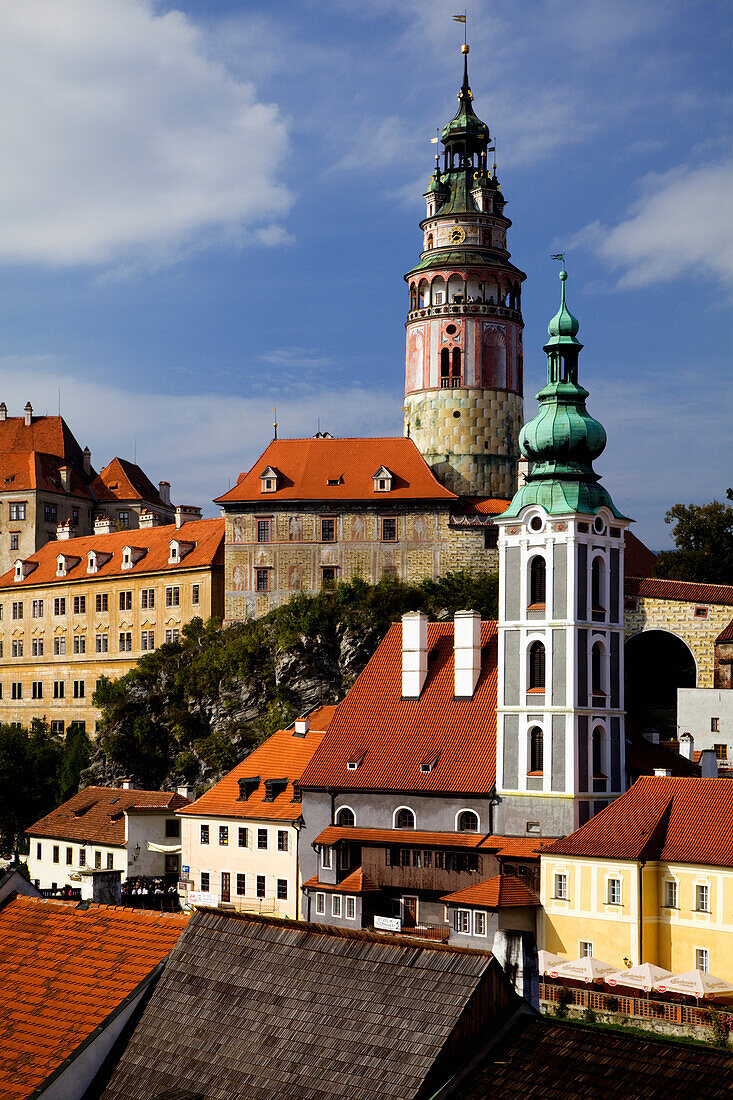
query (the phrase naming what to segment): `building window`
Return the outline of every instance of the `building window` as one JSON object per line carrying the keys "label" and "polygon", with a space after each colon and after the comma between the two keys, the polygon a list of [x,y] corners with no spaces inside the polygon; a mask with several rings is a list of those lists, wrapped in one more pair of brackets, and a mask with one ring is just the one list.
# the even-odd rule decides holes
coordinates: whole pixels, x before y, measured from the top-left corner
{"label": "building window", "polygon": [[173,818],[165,820],[165,836],[168,838],[180,838],[181,833],[180,828],[180,820],[176,818]]}
{"label": "building window", "polygon": [[708,618],[708,608],[706,607],[696,606],[694,610],[694,617],[699,618]]}
{"label": "building window", "polygon": [[132,651],[132,636],[131,632],[119,632],[119,652],[128,652]]}
{"label": "building window", "polygon": [[605,779],[604,766],[604,731],[600,726],[593,729],[592,740],[592,760],[593,778]]}
{"label": "building window", "polygon": [[108,653],[108,634],[97,634],[95,641],[96,653]]}
{"label": "building window", "polygon": [[63,720],[52,720],[50,723],[50,729],[52,734],[61,736],[64,732],[65,724]]}
{"label": "building window", "polygon": [[60,699],[64,698],[65,685],[63,681],[54,681],[53,694],[54,699]]}
{"label": "building window", "polygon": [[200,887],[202,892],[208,892],[210,888],[210,874],[207,872],[201,872],[200,879]]}
{"label": "building window", "polygon": [[382,541],[397,541],[397,519],[394,517],[383,517],[381,521]]}
{"label": "building window", "polygon": [[269,570],[265,568],[259,568],[255,570],[256,576],[256,591],[261,592],[269,592]]}
{"label": "building window", "polygon": [[86,851],[84,848],[80,848],[79,855],[79,867],[86,867]]}
{"label": "building window", "polygon": [[228,846],[229,840],[229,831],[228,826],[219,826],[219,846]]}
{"label": "building window", "polygon": [[471,929],[471,914],[470,910],[458,909],[454,911],[454,931],[459,934],[470,935]]}
{"label": "building window", "polygon": [[395,819],[395,828],[400,829],[415,829],[415,815],[411,809],[403,807],[396,812]]}
{"label": "building window", "polygon": [[130,516],[129,512],[124,510],[118,512],[118,521],[120,529],[129,529],[130,525]]}
{"label": "building window", "polygon": [[19,535],[15,533],[10,535],[10,547],[11,551],[19,550]]}
{"label": "building window", "polygon": [[42,681],[32,681],[32,699],[43,699],[43,686]]}
{"label": "building window", "polygon": [[203,845],[208,845],[210,842],[210,828],[208,824],[202,824],[200,827],[200,843]]}
{"label": "building window", "polygon": [[246,875],[243,873],[236,873],[236,892],[238,896],[244,896],[246,893]]}
{"label": "building window", "polygon": [[102,869],[102,851],[95,851],[95,869]]}
{"label": "building window", "polygon": [[66,865],[73,865],[73,847],[66,847],[65,855],[65,859]]}
{"label": "building window", "polygon": [[719,717],[711,717],[710,722],[710,728],[711,732],[719,732]]}
{"label": "building window", "polygon": [[593,945],[591,941],[579,941],[579,953],[580,957],[593,957]]}
{"label": "building window", "polygon": [[709,969],[709,954],[708,949],[703,949],[699,948],[695,950],[695,968],[707,973]]}
{"label": "building window", "polygon": [[676,881],[672,880],[667,880],[665,883],[665,899],[664,904],[666,908],[678,909],[678,885]]}
{"label": "building window", "polygon": [[[716,757],[718,761],[727,762],[727,744],[717,744],[717,743],[713,746]],[[0,655],[1,657],[1,650]]]}
{"label": "building window", "polygon": [[596,643],[592,646],[591,655],[591,670],[592,694],[598,696],[605,696],[603,674],[603,654],[601,645]]}
{"label": "building window", "polygon": [[595,557],[592,562],[591,569],[591,598],[592,610],[599,611],[604,610],[603,573],[604,563],[600,557]]}
{"label": "building window", "polygon": [[529,690],[533,690],[539,692],[545,690],[545,669],[546,665],[545,656],[545,648],[542,642],[536,641],[531,644],[529,651]]}
{"label": "building window", "polygon": [[342,914],[342,897],[339,893],[332,895],[332,916],[341,918]]}
{"label": "building window", "polygon": [[18,657],[23,658],[23,640],[21,639],[12,640],[11,647],[12,656],[17,658]]}
{"label": "building window", "polygon": [[321,892],[317,892],[315,896],[315,909],[317,915],[325,915],[325,894]]}
{"label": "building window", "polygon": [[622,897],[621,892],[621,880],[617,878],[609,878],[607,884],[607,903],[611,905],[621,905],[621,901]]}
{"label": "building window", "polygon": [[482,911],[474,911],[473,917],[474,919],[474,936],[486,936],[486,914]]}
{"label": "building window", "polygon": [[26,520],[26,503],[11,503],[9,506],[9,518],[11,521]]}
{"label": "building window", "polygon": [[142,589],[141,594],[141,609],[154,609],[155,605],[155,590],[151,587],[146,589]]}
{"label": "building window", "polygon": [[17,601],[12,603],[12,619],[19,619],[23,618],[23,605],[22,601]]}
{"label": "building window", "polygon": [[11,698],[14,700],[22,700],[22,682],[13,682],[11,685]]}
{"label": "building window", "polygon": [[696,887],[696,911],[710,913],[709,886],[698,884]]}
{"label": "building window", "polygon": [[106,859],[106,866],[108,870],[112,870],[114,865],[114,858],[113,853],[108,853]]}
{"label": "building window", "polygon": [[624,602],[624,611],[636,611],[638,607],[638,600],[633,597],[625,597]]}
{"label": "building window", "polygon": [[128,610],[132,610],[132,591],[121,591],[119,594],[119,610],[123,611]]}
{"label": "building window", "polygon": [[200,599],[200,584],[192,584],[192,605],[199,605]]}
{"label": "building window", "polygon": [[52,851],[52,862],[58,864],[59,862],[59,846],[54,844]]}
{"label": "building window", "polygon": [[336,567],[322,567],[322,582],[324,586],[332,586],[336,580]]}
{"label": "building window", "polygon": [[48,523],[57,523],[57,505],[45,504],[44,507],[44,520]]}
{"label": "building window", "polygon": [[337,826],[348,828],[353,828],[355,825],[355,816],[353,810],[348,807],[343,807],[337,811],[335,822]]}
{"label": "building window", "polygon": [[332,848],[329,846],[324,846],[321,850],[321,864],[323,868],[330,869],[332,866]]}
{"label": "building window", "polygon": [[266,828],[259,828],[257,832],[257,845],[259,850],[267,849],[268,845],[268,833]]}
{"label": "building window", "polygon": [[286,879],[277,879],[276,891],[278,900],[287,900],[288,896],[288,884]]}
{"label": "building window", "polygon": [[264,898],[266,894],[266,880],[264,875],[256,875],[256,896],[259,898]]}
{"label": "building window", "polygon": [[64,597],[60,598],[54,598],[54,616],[61,616],[66,614],[66,601]]}
{"label": "building window", "polygon": [[469,810],[459,813],[457,824],[457,830],[463,832],[477,832],[479,828],[479,819],[477,814]]}
{"label": "building window", "polygon": [[95,601],[96,612],[108,612],[108,593],[97,593]]}
{"label": "building window", "polygon": [[43,599],[37,599],[32,601],[32,618],[38,618],[43,616]]}
{"label": "building window", "polygon": [[177,643],[179,640],[179,630],[180,629],[176,628],[165,630],[165,643]]}
{"label": "building window", "polygon": [[326,542],[334,542],[336,539],[336,521],[334,517],[325,517],[321,519],[321,541]]}
{"label": "building window", "polygon": [[356,909],[355,898],[352,896],[347,896],[345,900],[345,915],[346,919],[355,920],[356,918]]}
{"label": "building window", "polygon": [[142,631],[141,638],[141,651],[151,651],[155,649],[154,632],[152,629],[147,631]]}
{"label": "building window", "polygon": [[73,680],[73,698],[85,698],[85,681],[81,680]]}
{"label": "building window", "polygon": [[65,636],[60,636],[55,638],[54,639],[54,655],[65,655],[66,651],[66,640]]}
{"label": "building window", "polygon": [[535,726],[530,729],[529,734],[529,745],[530,755],[529,763],[530,765],[529,770],[530,774],[543,773],[544,740],[544,735],[541,728]]}
{"label": "building window", "polygon": [[86,640],[84,636],[75,636],[73,639],[73,652],[76,654],[85,654],[85,644]]}
{"label": "building window", "polygon": [[568,892],[567,875],[563,873],[556,873],[554,877],[554,899],[568,900]]}
{"label": "building window", "polygon": [[277,847],[279,852],[286,852],[289,850],[287,830],[278,830],[277,839]]}
{"label": "building window", "polygon": [[536,556],[532,558],[530,566],[530,606],[545,606],[546,598],[546,563],[544,557],[540,556]]}
{"label": "building window", "polygon": [[269,543],[271,540],[271,521],[268,519],[259,519],[257,522],[257,543]]}
{"label": "building window", "polygon": [[86,611],[86,596],[75,596],[73,599],[73,614],[84,614]]}
{"label": "building window", "polygon": [[37,844],[36,853],[36,858],[39,860],[43,859],[42,858],[42,845],[39,841]]}

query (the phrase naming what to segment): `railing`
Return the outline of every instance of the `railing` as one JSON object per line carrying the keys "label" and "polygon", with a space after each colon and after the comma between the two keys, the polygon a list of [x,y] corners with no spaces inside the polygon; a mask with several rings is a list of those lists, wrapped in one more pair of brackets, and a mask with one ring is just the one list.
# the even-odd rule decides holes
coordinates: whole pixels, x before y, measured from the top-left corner
{"label": "railing", "polygon": [[475,302],[463,303],[453,302],[448,304],[417,306],[408,312],[408,320],[414,320],[423,317],[429,317],[443,315],[486,315],[514,320],[520,320],[520,311],[507,306],[496,305],[486,302]]}
{"label": "railing", "polygon": [[[690,1007],[686,1005],[651,999],[625,996],[574,988],[564,985],[555,985],[540,981],[540,1000],[558,1002],[570,995],[570,999],[567,1003],[604,1012],[612,1012],[631,1017],[695,1026],[710,1026],[711,1019],[707,1009]],[[723,1006],[715,1006],[721,1014],[721,1022],[725,1028],[733,1028],[733,1010],[727,1011]],[[608,1005],[610,999],[614,1008]]]}
{"label": "railing", "polygon": [[402,928],[400,933],[393,933],[398,935],[411,936],[441,942],[447,942],[450,932],[449,926],[442,925],[420,924],[411,927],[403,924]]}

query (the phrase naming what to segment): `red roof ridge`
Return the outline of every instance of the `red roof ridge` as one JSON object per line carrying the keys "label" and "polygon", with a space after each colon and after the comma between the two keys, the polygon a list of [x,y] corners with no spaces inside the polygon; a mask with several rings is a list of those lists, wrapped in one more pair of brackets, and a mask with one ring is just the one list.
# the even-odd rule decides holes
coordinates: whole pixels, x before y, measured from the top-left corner
{"label": "red roof ridge", "polygon": [[541,902],[535,893],[515,876],[501,873],[488,879],[444,896],[440,900],[444,902],[477,904],[493,909],[501,908],[539,906]]}
{"label": "red roof ridge", "polygon": [[652,598],[664,598],[686,602],[712,603],[733,606],[733,585],[720,584],[647,577],[625,576],[625,591],[627,595],[637,595]]}

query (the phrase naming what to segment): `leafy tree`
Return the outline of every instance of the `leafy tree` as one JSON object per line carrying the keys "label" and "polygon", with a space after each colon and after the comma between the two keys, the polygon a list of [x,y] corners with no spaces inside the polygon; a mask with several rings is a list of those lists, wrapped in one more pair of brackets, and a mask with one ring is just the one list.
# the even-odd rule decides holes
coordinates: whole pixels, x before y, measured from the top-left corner
{"label": "leafy tree", "polygon": [[[657,577],[706,583],[733,584],[733,506],[715,501],[703,505],[688,504],[676,504],[665,514],[665,523],[674,524],[673,535],[677,549],[669,551],[662,551],[658,556],[654,572]],[[733,491],[728,490],[728,498],[733,500]]]}
{"label": "leafy tree", "polygon": [[68,728],[63,746],[62,760],[58,778],[58,800],[61,804],[78,791],[81,771],[89,767],[92,756],[92,743],[83,726],[78,723],[72,723]]}
{"label": "leafy tree", "polygon": [[52,810],[58,804],[58,777],[63,751],[61,739],[51,734],[45,722],[34,718],[30,730],[16,723],[0,725],[0,838],[5,849],[17,849],[25,843],[24,830],[36,820]]}

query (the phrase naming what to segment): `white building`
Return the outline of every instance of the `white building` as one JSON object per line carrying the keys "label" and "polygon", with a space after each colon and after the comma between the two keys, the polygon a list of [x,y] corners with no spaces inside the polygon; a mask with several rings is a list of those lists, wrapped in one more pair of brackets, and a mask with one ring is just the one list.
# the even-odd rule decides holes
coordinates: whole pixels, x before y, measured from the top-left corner
{"label": "white building", "polygon": [[695,750],[713,749],[720,768],[733,768],[733,690],[713,688],[679,688],[677,693],[678,737],[680,741],[687,733],[693,738]]}

